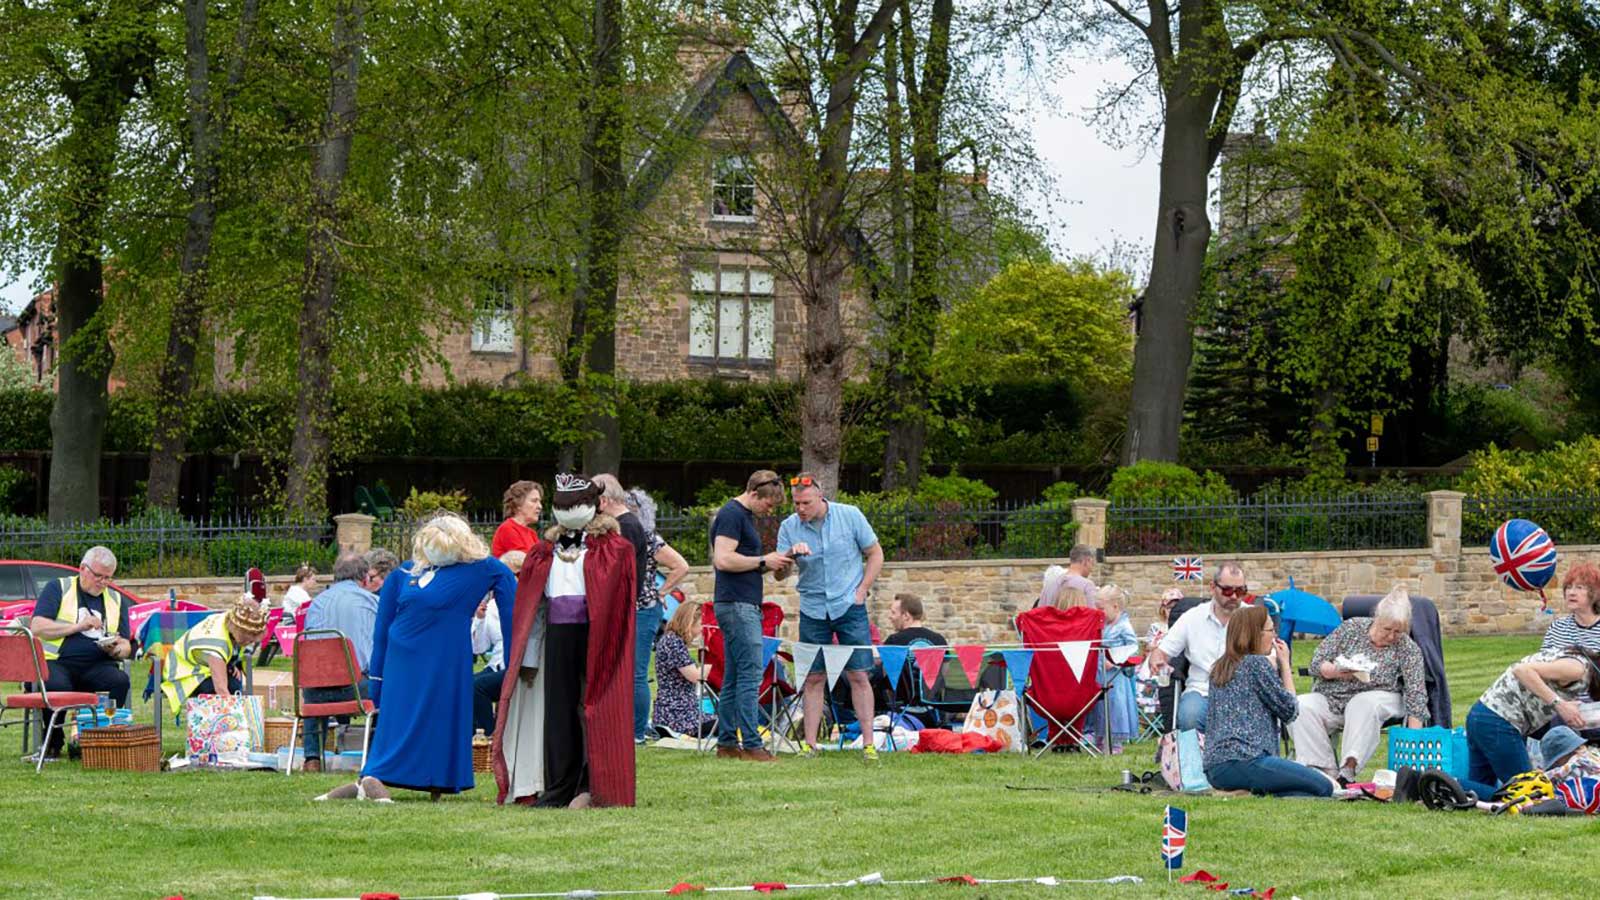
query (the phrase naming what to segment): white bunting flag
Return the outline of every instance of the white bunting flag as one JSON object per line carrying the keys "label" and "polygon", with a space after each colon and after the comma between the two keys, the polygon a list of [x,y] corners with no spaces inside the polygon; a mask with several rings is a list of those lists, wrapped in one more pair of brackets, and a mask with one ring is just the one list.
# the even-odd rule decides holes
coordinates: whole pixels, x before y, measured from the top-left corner
{"label": "white bunting flag", "polygon": [[1075,678],[1081,681],[1083,677],[1083,673],[1092,644],[1088,641],[1074,641],[1070,642],[1059,642],[1057,646],[1073,673]]}
{"label": "white bunting flag", "polygon": [[824,664],[828,679],[829,690],[835,687],[846,665],[855,651],[852,646],[826,645],[821,648],[824,659]]}
{"label": "white bunting flag", "polygon": [[817,644],[797,643],[792,644],[792,649],[795,675],[797,682],[802,681],[811,671],[820,648]]}

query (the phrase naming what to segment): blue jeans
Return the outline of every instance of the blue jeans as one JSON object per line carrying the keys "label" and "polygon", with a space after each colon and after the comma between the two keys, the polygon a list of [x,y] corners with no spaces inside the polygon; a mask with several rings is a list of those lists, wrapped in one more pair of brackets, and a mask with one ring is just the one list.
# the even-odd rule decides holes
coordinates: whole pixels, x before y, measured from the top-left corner
{"label": "blue jeans", "polygon": [[496,718],[494,706],[498,701],[506,670],[485,668],[474,675],[473,682],[474,689],[473,720],[474,730],[482,730],[486,736],[492,736],[496,726]]}
{"label": "blue jeans", "polygon": [[[301,725],[303,732],[303,749],[307,760],[316,759],[320,760],[323,752],[322,737],[328,726],[328,717],[307,718]],[[346,688],[307,688],[302,691],[303,703],[324,703],[353,700],[355,696],[350,689]],[[358,685],[362,698],[369,698],[369,683],[364,676]],[[337,720],[342,723],[349,723],[350,716],[337,716]]]}
{"label": "blue jeans", "polygon": [[1207,779],[1214,788],[1225,790],[1249,790],[1253,793],[1292,797],[1330,797],[1334,784],[1322,773],[1288,759],[1274,756],[1265,756],[1249,761],[1233,761],[1221,762],[1205,768]]}
{"label": "blue jeans", "polygon": [[1476,793],[1480,799],[1487,800],[1499,786],[1515,775],[1528,771],[1532,768],[1524,737],[1517,728],[1479,702],[1472,706],[1466,718],[1466,734],[1468,746],[1469,769],[1467,779],[1461,779],[1462,787]]}
{"label": "blue jeans", "polygon": [[717,601],[714,605],[715,616],[722,632],[725,651],[725,661],[719,707],[718,747],[734,748],[742,743],[744,749],[756,749],[762,746],[759,724],[759,690],[762,677],[762,614],[759,606],[746,603]]}
{"label": "blue jeans", "polygon": [[1193,691],[1186,691],[1180,697],[1177,704],[1176,719],[1178,730],[1192,730],[1205,731],[1209,704],[1208,697]]}
{"label": "blue jeans", "polygon": [[636,740],[649,737],[649,718],[651,710],[651,697],[649,678],[652,648],[662,619],[663,609],[659,604],[649,608],[636,610],[636,632],[633,704],[634,736]]}

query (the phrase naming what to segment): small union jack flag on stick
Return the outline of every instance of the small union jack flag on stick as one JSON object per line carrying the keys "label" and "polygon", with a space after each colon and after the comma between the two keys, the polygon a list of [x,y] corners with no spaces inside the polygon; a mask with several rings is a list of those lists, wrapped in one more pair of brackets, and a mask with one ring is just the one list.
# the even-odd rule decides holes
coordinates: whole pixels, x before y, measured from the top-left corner
{"label": "small union jack flag on stick", "polygon": [[1170,882],[1172,869],[1182,869],[1187,833],[1187,812],[1176,807],[1166,806],[1165,811],[1161,843],[1161,851]]}
{"label": "small union jack flag on stick", "polygon": [[1203,581],[1203,557],[1195,556],[1185,556],[1173,558],[1174,581]]}

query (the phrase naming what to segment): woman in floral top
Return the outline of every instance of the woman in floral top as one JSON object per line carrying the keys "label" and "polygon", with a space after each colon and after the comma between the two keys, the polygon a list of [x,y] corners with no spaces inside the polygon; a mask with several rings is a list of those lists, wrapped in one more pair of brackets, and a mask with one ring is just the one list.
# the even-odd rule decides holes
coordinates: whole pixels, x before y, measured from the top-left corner
{"label": "woman in floral top", "polygon": [[1563,651],[1538,651],[1510,666],[1470,709],[1466,719],[1469,766],[1468,778],[1461,780],[1461,786],[1485,799],[1509,778],[1532,769],[1525,738],[1549,722],[1553,714],[1575,730],[1585,727],[1577,698],[1587,690],[1591,696],[1600,696],[1600,653],[1573,646]]}
{"label": "woman in floral top", "polygon": [[707,666],[695,664],[689,649],[699,638],[703,603],[690,600],[680,604],[655,645],[657,688],[653,710],[654,725],[678,734],[702,737],[710,733],[715,718],[701,711],[696,685],[704,680]]}
{"label": "woman in floral top", "polygon": [[[1297,762],[1352,781],[1377,748],[1385,721],[1404,714],[1407,728],[1422,727],[1429,715],[1424,664],[1420,648],[1409,636],[1412,606],[1404,587],[1394,589],[1377,604],[1374,617],[1348,619],[1321,643],[1312,659],[1313,693],[1298,697],[1299,713],[1291,728]],[[1343,730],[1341,753],[1336,767],[1330,733]],[[1335,661],[1368,661],[1372,669],[1345,669]]]}
{"label": "woman in floral top", "polygon": [[[1231,615],[1224,637],[1224,654],[1211,668],[1204,759],[1205,775],[1214,788],[1286,796],[1330,797],[1334,784],[1325,774],[1276,755],[1280,721],[1291,721],[1298,715],[1288,647],[1275,638],[1275,628],[1264,606],[1244,606]],[[1276,665],[1266,654],[1275,651]]]}

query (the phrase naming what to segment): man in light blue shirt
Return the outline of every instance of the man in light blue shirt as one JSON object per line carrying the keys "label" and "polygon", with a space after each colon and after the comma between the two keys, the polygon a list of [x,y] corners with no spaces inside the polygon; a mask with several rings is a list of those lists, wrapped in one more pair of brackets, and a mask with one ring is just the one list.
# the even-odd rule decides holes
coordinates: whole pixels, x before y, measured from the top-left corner
{"label": "man in light blue shirt", "polygon": [[[362,585],[368,580],[369,566],[366,557],[348,553],[338,557],[333,570],[334,583],[313,599],[306,616],[305,630],[335,629],[351,641],[357,663],[364,673],[370,657],[378,605],[377,597]],[[325,717],[306,720],[304,733],[305,771],[320,771],[322,763],[322,736],[327,726]],[[348,688],[308,688],[303,693],[303,703],[325,703],[354,699]],[[368,697],[368,685],[364,674],[358,687],[363,698]]]}
{"label": "man in light blue shirt", "polygon": [[[795,513],[786,518],[778,532],[777,553],[793,556],[798,572],[797,592],[800,600],[799,641],[824,646],[836,643],[864,648],[852,653],[844,673],[849,682],[854,710],[862,729],[864,757],[869,761],[877,759],[871,723],[875,714],[869,676],[872,661],[870,624],[864,603],[884,563],[884,552],[872,527],[857,507],[827,500],[816,478],[807,472],[790,479]],[[827,678],[822,652],[818,653],[804,683],[804,723],[809,755],[817,753],[818,731]],[[789,570],[777,571],[776,578],[786,578]]]}

